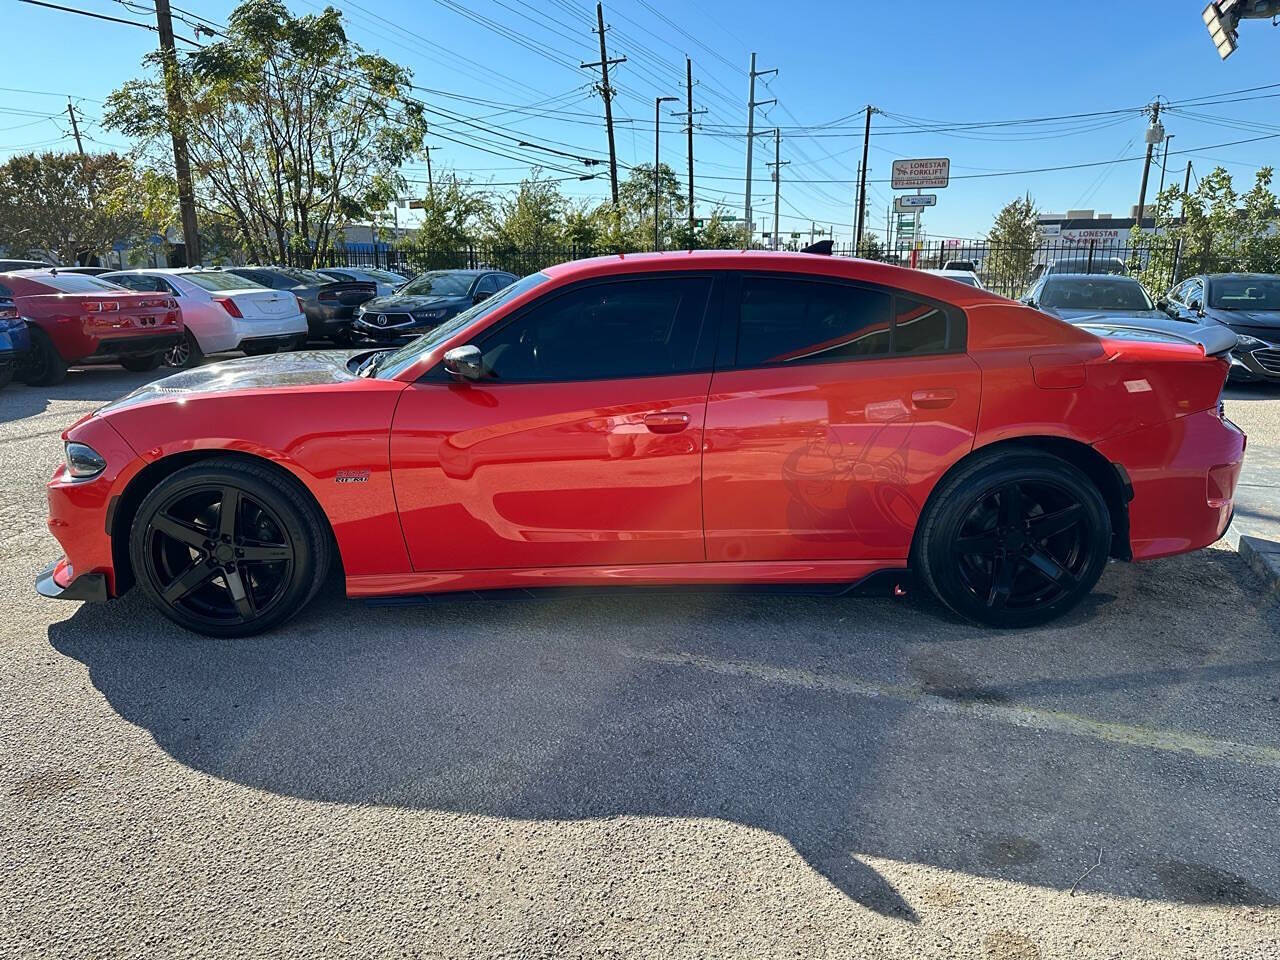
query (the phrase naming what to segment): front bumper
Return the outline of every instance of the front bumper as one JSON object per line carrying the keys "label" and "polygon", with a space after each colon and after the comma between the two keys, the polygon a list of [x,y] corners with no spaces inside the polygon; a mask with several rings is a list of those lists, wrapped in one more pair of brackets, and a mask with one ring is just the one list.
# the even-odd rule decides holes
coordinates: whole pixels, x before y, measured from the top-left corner
{"label": "front bumper", "polygon": [[1250,382],[1271,381],[1280,381],[1280,347],[1270,346],[1257,348],[1251,351],[1238,348],[1231,352],[1229,377],[1234,381]]}
{"label": "front bumper", "polygon": [[108,599],[106,576],[102,573],[87,573],[76,576],[70,562],[64,557],[49,564],[37,578],[35,586],[38,594],[54,599],[102,602]]}
{"label": "front bumper", "polygon": [[383,343],[398,343],[414,339],[438,326],[444,320],[434,319],[417,321],[412,323],[383,327],[370,323],[362,317],[357,317],[353,327],[355,331],[372,340]]}

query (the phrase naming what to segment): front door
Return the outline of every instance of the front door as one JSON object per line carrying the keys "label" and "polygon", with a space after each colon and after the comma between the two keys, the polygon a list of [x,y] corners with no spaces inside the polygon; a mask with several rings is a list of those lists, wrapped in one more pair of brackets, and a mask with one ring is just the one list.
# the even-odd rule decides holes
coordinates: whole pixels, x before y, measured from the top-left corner
{"label": "front door", "polygon": [[708,402],[703,475],[707,554],[711,561],[905,559],[923,502],[942,472],[972,448],[979,406],[980,372],[963,351],[964,316],[952,308],[888,290],[833,280],[762,275],[743,277],[736,310],[736,348],[721,354]]}
{"label": "front door", "polygon": [[592,281],[546,295],[477,339],[484,358],[484,376],[476,382],[457,382],[437,370],[405,390],[392,426],[391,453],[396,500],[414,569],[420,571],[616,565],[691,562],[704,560],[700,488],[702,439],[713,346],[703,327],[713,282],[709,276],[682,274]]}

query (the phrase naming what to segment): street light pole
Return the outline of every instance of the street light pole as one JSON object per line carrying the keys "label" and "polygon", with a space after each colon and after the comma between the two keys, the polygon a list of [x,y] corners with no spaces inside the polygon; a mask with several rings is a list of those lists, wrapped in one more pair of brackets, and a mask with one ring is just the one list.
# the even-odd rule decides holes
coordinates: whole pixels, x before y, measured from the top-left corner
{"label": "street light pole", "polygon": [[663,102],[675,101],[679,98],[672,96],[655,97],[655,139],[654,172],[654,251],[661,251],[660,212],[660,109]]}

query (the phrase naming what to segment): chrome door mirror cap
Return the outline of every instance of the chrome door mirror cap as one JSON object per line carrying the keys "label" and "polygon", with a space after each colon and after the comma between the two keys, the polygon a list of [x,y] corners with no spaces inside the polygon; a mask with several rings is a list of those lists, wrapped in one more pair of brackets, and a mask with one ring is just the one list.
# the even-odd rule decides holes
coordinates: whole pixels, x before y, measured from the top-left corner
{"label": "chrome door mirror cap", "polygon": [[445,371],[455,377],[468,380],[479,380],[483,374],[483,357],[479,348],[471,344],[467,344],[450,349],[445,354],[443,360]]}

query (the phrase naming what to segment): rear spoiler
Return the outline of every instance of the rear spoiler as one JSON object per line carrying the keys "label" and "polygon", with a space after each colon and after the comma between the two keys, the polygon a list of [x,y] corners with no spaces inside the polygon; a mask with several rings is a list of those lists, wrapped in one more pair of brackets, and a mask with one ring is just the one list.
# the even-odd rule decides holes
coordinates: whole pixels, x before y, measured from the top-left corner
{"label": "rear spoiler", "polygon": [[1237,346],[1237,335],[1227,327],[1215,325],[1211,326],[1205,325],[1188,332],[1201,346],[1207,356],[1224,356]]}

